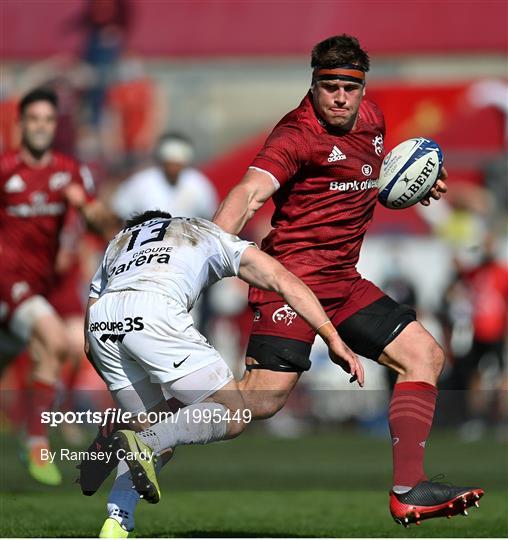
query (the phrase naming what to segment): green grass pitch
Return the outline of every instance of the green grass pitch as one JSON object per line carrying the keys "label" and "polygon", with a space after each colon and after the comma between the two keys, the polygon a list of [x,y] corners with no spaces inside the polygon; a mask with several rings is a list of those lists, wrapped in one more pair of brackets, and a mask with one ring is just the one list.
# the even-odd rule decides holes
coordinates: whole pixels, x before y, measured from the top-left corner
{"label": "green grass pitch", "polygon": [[[203,447],[181,447],[162,473],[163,498],[157,506],[140,503],[136,517],[136,536],[141,537],[421,537],[508,537],[508,454],[506,444],[490,440],[465,444],[451,434],[435,432],[428,443],[427,466],[429,474],[447,473],[445,480],[464,485],[479,485],[487,489],[479,509],[471,509],[470,516],[426,521],[407,530],[395,524],[389,514],[387,491],[390,485],[391,451],[388,441],[337,428],[335,432],[316,433],[293,439],[275,439],[255,429],[236,440]],[[63,463],[64,485],[53,489],[38,485],[29,478],[16,457],[16,446],[7,436],[0,438],[1,465],[0,470],[0,535],[4,537],[96,537],[104,519],[108,483],[93,497],[83,497],[74,481],[73,463]]]}

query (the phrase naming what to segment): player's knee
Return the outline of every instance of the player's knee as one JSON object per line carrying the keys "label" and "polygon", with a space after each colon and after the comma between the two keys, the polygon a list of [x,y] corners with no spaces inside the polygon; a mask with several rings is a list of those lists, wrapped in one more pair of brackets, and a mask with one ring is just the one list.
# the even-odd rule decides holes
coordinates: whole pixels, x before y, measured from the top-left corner
{"label": "player's knee", "polygon": [[82,341],[71,341],[68,345],[68,357],[71,362],[75,367],[79,366],[82,359],[84,355],[84,347]]}
{"label": "player's knee", "polygon": [[66,323],[67,336],[67,351],[68,359],[75,365],[79,365],[84,353],[83,325],[82,321],[80,320],[79,329],[77,322]]}
{"label": "player's knee", "polygon": [[65,337],[54,334],[50,336],[49,335],[45,343],[48,354],[53,357],[59,361],[64,361],[69,353],[69,346],[67,341]]}
{"label": "player's knee", "polygon": [[429,338],[422,341],[418,344],[418,350],[410,363],[406,364],[405,374],[409,375],[416,379],[423,378],[430,378],[436,381],[440,374],[444,366],[445,360],[444,352],[440,345],[431,337],[429,335]]}
{"label": "player's knee", "polygon": [[441,373],[443,369],[445,362],[445,355],[443,349],[435,340],[431,340],[427,349],[426,361],[430,369],[433,373],[437,379]]}
{"label": "player's knee", "polygon": [[267,419],[275,415],[278,411],[282,409],[286,402],[288,395],[286,391],[282,390],[278,391],[265,391],[257,403],[255,410],[252,411],[253,418],[258,419]]}
{"label": "player's knee", "polygon": [[230,439],[238,437],[245,430],[247,423],[243,418],[235,420],[230,420],[228,423],[227,434],[227,438]]}
{"label": "player's knee", "polygon": [[32,335],[32,348],[41,351],[41,355],[45,362],[50,362],[54,360],[59,362],[64,360],[68,354],[69,350],[69,345],[66,333],[64,327],[60,325],[48,325],[48,328],[40,327],[36,327]]}

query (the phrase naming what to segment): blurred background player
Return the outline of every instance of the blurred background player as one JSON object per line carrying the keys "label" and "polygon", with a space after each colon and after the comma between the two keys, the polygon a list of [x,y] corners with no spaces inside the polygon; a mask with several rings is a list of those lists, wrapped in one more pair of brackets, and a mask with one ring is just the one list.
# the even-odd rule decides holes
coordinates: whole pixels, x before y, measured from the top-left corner
{"label": "blurred background player", "polygon": [[[211,219],[217,208],[218,198],[216,190],[211,182],[203,173],[193,166],[195,151],[191,140],[183,134],[175,133],[162,134],[158,141],[155,150],[156,164],[140,171],[128,178],[119,185],[112,197],[110,203],[114,211],[121,219],[125,220],[135,213],[140,213],[155,208],[161,208],[175,216]],[[209,336],[209,322],[214,316],[214,309],[210,301],[211,289],[205,289],[192,314],[199,330]]]}
{"label": "blurred background player", "polygon": [[455,394],[462,409],[460,434],[464,441],[477,441],[484,435],[490,423],[496,426],[498,438],[506,440],[508,415],[507,400],[508,376],[506,370],[506,350],[508,331],[508,267],[495,253],[495,234],[484,231],[479,233],[474,242],[457,250],[456,263],[456,272],[446,292],[444,309],[445,323],[449,331],[450,348],[456,353],[448,383],[448,388],[465,390]]}
{"label": "blurred background player", "polygon": [[21,149],[8,152],[0,156],[0,252],[2,260],[2,273],[0,279],[0,358],[2,368],[22,350],[28,348],[32,361],[30,388],[26,400],[27,415],[25,440],[29,472],[38,481],[51,485],[61,483],[60,473],[55,465],[41,460],[41,450],[49,446],[47,427],[41,423],[40,412],[50,410],[53,404],[62,361],[66,358],[69,346],[65,326],[47,298],[54,286],[56,275],[55,267],[62,227],[69,209],[75,208],[90,226],[97,230],[106,229],[114,223],[102,204],[93,198],[94,184],[88,169],[82,167],[72,158],[53,150],[58,114],[58,105],[55,92],[40,87],[26,94],[19,104],[19,118],[21,130]]}
{"label": "blurred background player", "polygon": [[[313,289],[345,342],[356,353],[385,365],[398,373],[391,400],[389,419],[393,451],[393,487],[390,493],[390,511],[397,522],[405,525],[422,519],[458,514],[477,502],[484,490],[446,485],[428,480],[424,472],[424,450],[433,420],[437,393],[437,380],[444,365],[444,355],[440,346],[416,319],[416,312],[408,306],[400,305],[359,274],[356,268],[364,235],[372,219],[378,193],[376,182],[365,183],[366,179],[377,178],[384,155],[385,128],[383,115],[374,103],[364,98],[366,73],[370,67],[369,58],[355,37],[344,35],[331,37],[315,45],[311,53],[312,81],[311,89],[298,108],[290,112],[278,123],[242,180],[222,203],[213,221],[229,232],[237,235],[258,209],[273,195],[275,211],[272,221],[273,229],[263,241],[262,249],[277,259]],[[302,373],[310,368],[309,354],[316,335],[276,294],[251,287],[249,300],[255,315],[246,361],[246,374],[240,385],[248,407],[257,418],[270,417],[282,407]],[[439,199],[446,190],[444,182],[439,179],[422,205],[429,206],[430,198]],[[267,395],[262,390],[278,390]]]}
{"label": "blurred background player", "polygon": [[163,208],[174,216],[189,217],[199,217],[207,219],[211,219],[217,207],[218,202],[216,190],[208,178],[201,172],[192,166],[194,158],[194,147],[189,138],[181,134],[175,133],[168,133],[161,136],[157,143],[155,152],[156,164],[134,174],[119,185],[112,198],[111,204],[113,209],[118,216],[125,220],[134,213],[140,213],[158,207]]}

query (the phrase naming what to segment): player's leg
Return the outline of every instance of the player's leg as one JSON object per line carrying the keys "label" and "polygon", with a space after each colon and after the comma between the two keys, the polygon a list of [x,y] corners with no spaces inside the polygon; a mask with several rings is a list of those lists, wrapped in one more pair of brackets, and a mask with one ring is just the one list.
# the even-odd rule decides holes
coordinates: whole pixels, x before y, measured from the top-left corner
{"label": "player's leg", "polygon": [[378,361],[396,369],[399,373],[390,404],[389,420],[392,439],[394,470],[394,487],[392,491],[390,507],[393,516],[399,522],[405,524],[433,517],[450,516],[460,513],[467,515],[466,508],[477,504],[484,491],[475,487],[460,487],[427,480],[423,468],[426,442],[432,426],[437,395],[437,380],[444,364],[444,352],[434,339],[417,321],[409,324],[384,350]]}
{"label": "player's leg", "polygon": [[424,471],[425,446],[432,426],[437,395],[437,380],[444,363],[444,354],[441,348],[419,322],[413,321],[407,325],[393,341],[388,344],[379,358],[379,362],[395,370],[398,374],[389,409],[389,421],[392,439],[393,455],[393,489],[397,492],[407,491],[421,481],[427,478]]}
{"label": "player's leg", "polygon": [[[81,296],[81,269],[79,264],[76,260],[77,255],[66,248],[61,248],[58,253],[56,264],[57,272],[52,288],[48,296],[48,300],[63,321],[68,346],[67,350],[65,375],[61,381],[64,394],[61,408],[65,411],[76,409],[74,388],[81,370],[84,353],[84,338],[83,334],[84,316],[83,300]],[[75,424],[64,423],[61,427],[66,441],[79,446],[83,438],[83,431]]]}
{"label": "player's leg", "polygon": [[[276,372],[270,370],[266,368],[262,368],[251,371],[247,369],[242,379],[238,384],[244,399],[246,409],[250,411],[254,420],[270,418],[282,409],[299,379],[301,373],[297,372],[288,373]],[[258,361],[254,358],[250,357],[246,357],[246,367],[258,365]]]}
{"label": "player's leg", "polygon": [[284,406],[291,392],[298,381],[302,372],[309,370],[311,364],[309,358],[314,335],[312,330],[285,302],[281,301],[250,303],[254,312],[253,333],[250,338],[246,355],[246,371],[239,384],[246,406],[254,419],[264,419],[273,416]]}
{"label": "player's leg", "polygon": [[[90,345],[89,358],[109,388],[118,407],[124,412],[131,413],[133,420],[141,413],[161,412],[166,404],[160,385],[151,383],[145,371],[120,344],[124,336],[99,330],[87,332]],[[108,498],[107,509],[107,516],[100,533],[100,537],[127,537],[134,527],[134,514],[141,495],[134,489],[131,471],[125,459],[126,449],[113,448],[113,437],[117,432],[115,423],[109,422],[91,444],[90,449],[111,452],[109,462],[81,462],[80,483],[84,494],[91,495],[97,490],[113,469],[117,466],[117,474]],[[90,326],[100,326],[100,322],[118,322],[114,316],[115,297],[98,300],[90,314]],[[149,493],[159,493],[155,470],[157,463],[161,463],[149,448],[144,475],[150,477]],[[139,420],[119,427],[138,429],[145,427]]]}
{"label": "player's leg", "polygon": [[11,362],[15,358],[22,353],[26,346],[25,342],[16,336],[6,328],[0,326],[0,375],[2,375],[4,371]]}
{"label": "player's leg", "polygon": [[[130,314],[143,313],[139,320],[143,327],[126,335],[120,346],[150,377],[151,381],[158,383],[171,395],[186,406],[172,419],[150,428],[157,435],[152,442],[157,452],[182,444],[196,443],[200,444],[237,436],[244,428],[244,406],[242,397],[231,371],[218,353],[193,326],[193,320],[183,306],[157,294],[139,293],[125,299],[125,312]],[[90,315],[92,321],[92,312],[102,299],[91,308]],[[97,343],[97,335],[92,335],[92,340]]]}
{"label": "player's leg", "polygon": [[[71,411],[76,410],[79,405],[76,401],[78,394],[76,391],[76,385],[82,372],[84,356],[84,338],[83,334],[84,316],[77,312],[65,316],[61,313],[66,333],[68,346],[65,360],[68,366],[65,376],[62,381],[64,395],[61,407],[62,411]],[[84,431],[78,424],[64,423],[61,427],[66,442],[76,446],[81,446],[84,441],[85,435]]]}
{"label": "player's leg", "polygon": [[61,481],[61,476],[55,464],[41,461],[41,451],[49,447],[47,425],[41,423],[41,411],[49,411],[53,406],[61,362],[65,355],[67,348],[65,332],[62,322],[50,304],[41,296],[34,295],[25,300],[15,309],[9,322],[9,329],[22,341],[26,342],[33,362],[29,392],[28,418],[26,427],[27,433],[27,451],[29,472],[37,480],[48,485],[58,485]]}
{"label": "player's leg", "polygon": [[[99,537],[124,537],[134,530],[135,524],[135,513],[137,506],[143,495],[146,495],[151,498],[160,496],[156,475],[172,456],[173,452],[169,451],[158,457],[153,454],[153,470],[149,464],[142,472],[145,477],[142,495],[136,490],[131,470],[125,459],[116,460],[118,464],[115,480],[108,497],[107,508],[108,517],[103,525]],[[158,416],[169,409],[159,387],[151,382],[146,378],[133,385],[115,392],[116,402],[121,409],[132,413],[135,420],[125,427],[137,431],[149,426],[147,419],[153,414]],[[112,437],[104,442],[104,447],[113,450]],[[125,454],[129,446],[120,450]],[[144,413],[142,418],[135,418],[140,413]],[[120,457],[117,447],[115,457]],[[151,454],[151,449],[146,449],[147,453]],[[142,448],[134,450],[140,452]]]}
{"label": "player's leg", "polygon": [[[239,436],[249,418],[244,413],[243,399],[229,369],[221,359],[213,363],[170,383],[164,385],[169,392],[183,403],[191,403],[173,415],[168,415],[169,408],[159,388],[160,401],[148,411],[157,414],[158,422],[152,423],[154,415],[143,415],[143,419],[149,421],[151,425],[142,431],[132,430],[120,430],[113,436],[114,446],[117,452],[123,452],[136,491],[150,503],[157,503],[161,496],[157,478],[158,469],[161,465],[158,456],[163,455],[180,445],[193,444],[206,444]],[[121,508],[126,527],[134,528],[133,518],[136,504],[139,500],[132,492],[128,476],[119,469],[119,473],[109,499],[108,512],[110,517],[117,518],[113,512],[117,508]],[[156,397],[153,387],[157,387],[146,379],[135,385],[114,392],[115,400],[123,410],[133,411],[137,408],[133,400],[140,400],[139,396],[146,400],[149,395]]]}
{"label": "player's leg", "polygon": [[83,352],[84,348],[83,328],[84,320],[84,316],[76,314],[72,316],[63,318],[63,321],[67,338],[67,356],[78,372],[84,354]]}
{"label": "player's leg", "polygon": [[[391,401],[389,419],[392,438],[394,473],[394,487],[390,501],[392,514],[402,523],[444,515],[453,515],[472,504],[482,495],[483,491],[444,485],[436,482],[427,482],[423,467],[426,442],[432,425],[437,392],[436,383],[444,362],[443,351],[430,334],[417,322],[415,311],[406,306],[401,306],[387,296],[382,296],[338,323],[339,334],[356,353],[377,361],[395,370],[398,374]],[[359,280],[353,295],[367,297],[370,289],[378,289],[366,280]]]}
{"label": "player's leg", "polygon": [[250,420],[250,414],[245,408],[241,392],[228,367],[222,359],[218,360],[179,379],[162,385],[167,392],[186,405],[174,414],[163,417],[161,421],[154,423],[148,428],[138,433],[137,437],[158,454],[181,445],[192,444],[206,444],[217,441],[234,438],[241,434]]}
{"label": "player's leg", "polygon": [[[117,323],[115,305],[117,298],[112,295],[98,301],[90,312],[90,327],[97,327],[96,331],[88,331],[90,346],[88,358],[111,391],[118,392],[125,388],[123,401],[117,404],[126,411],[135,415],[141,412],[150,411],[164,399],[159,386],[151,384],[144,369],[124,350],[119,347],[125,336],[116,332],[112,334],[106,327],[112,328],[111,322]],[[84,495],[93,495],[116,466],[117,474],[108,499],[107,508],[107,517],[100,532],[100,537],[127,537],[134,526],[134,513],[139,500],[139,495],[133,487],[131,474],[126,462],[112,448],[112,437],[118,427],[114,422],[110,422],[101,428],[88,450],[110,452],[108,460],[99,461],[83,460],[80,465],[80,484]],[[124,318],[120,316],[120,320],[124,325]],[[101,322],[103,327],[100,331]]]}

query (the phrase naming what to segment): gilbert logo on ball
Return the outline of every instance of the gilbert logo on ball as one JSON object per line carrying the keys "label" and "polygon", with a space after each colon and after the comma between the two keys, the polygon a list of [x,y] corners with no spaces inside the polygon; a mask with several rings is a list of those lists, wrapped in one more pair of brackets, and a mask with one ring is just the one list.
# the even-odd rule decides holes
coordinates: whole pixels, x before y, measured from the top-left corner
{"label": "gilbert logo on ball", "polygon": [[440,175],[443,163],[443,157],[441,149],[435,141],[421,137],[405,140],[395,147],[385,158],[382,165],[378,182],[379,192],[378,198],[382,205],[392,209],[401,209],[410,207],[426,197]]}

